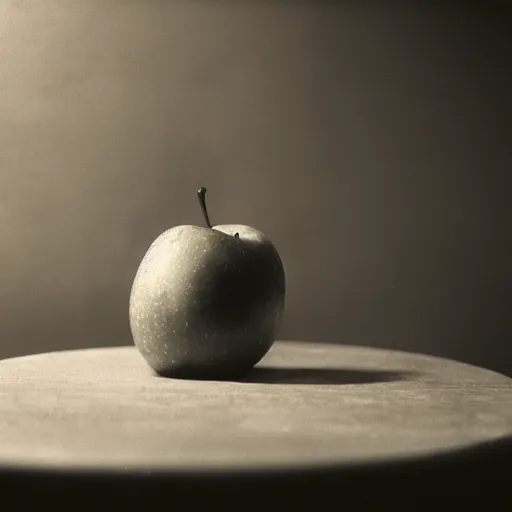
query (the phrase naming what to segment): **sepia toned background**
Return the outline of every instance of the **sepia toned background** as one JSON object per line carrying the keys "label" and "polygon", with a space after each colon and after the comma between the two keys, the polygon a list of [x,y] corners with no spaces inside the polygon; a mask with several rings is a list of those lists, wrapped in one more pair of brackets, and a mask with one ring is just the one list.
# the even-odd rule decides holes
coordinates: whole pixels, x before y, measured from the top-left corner
{"label": "sepia toned background", "polygon": [[174,225],[203,223],[194,191],[206,185],[213,223],[245,223],[263,230],[274,240],[285,264],[288,288],[287,310],[280,338],[388,347],[455,358],[512,374],[512,208],[510,202],[511,143],[510,20],[503,9],[448,3],[425,6],[395,2],[233,1],[179,0],[0,0],[0,357],[71,348],[129,344],[128,297],[133,276],[148,245],[162,231]]}

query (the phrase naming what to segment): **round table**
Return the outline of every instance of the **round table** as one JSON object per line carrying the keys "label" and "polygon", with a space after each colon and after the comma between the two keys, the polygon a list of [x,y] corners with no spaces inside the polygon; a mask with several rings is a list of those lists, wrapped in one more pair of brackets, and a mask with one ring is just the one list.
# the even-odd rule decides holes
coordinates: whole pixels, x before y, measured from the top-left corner
{"label": "round table", "polygon": [[425,499],[450,493],[461,499],[479,493],[489,499],[507,491],[505,484],[512,475],[507,466],[512,462],[512,379],[486,369],[426,355],[362,347],[279,341],[246,378],[234,382],[175,380],[156,376],[133,346],[57,352],[9,359],[0,362],[0,485],[3,496],[10,493],[18,500],[50,500],[54,509],[72,502],[97,506],[160,503],[200,506],[218,505],[222,510],[283,509],[284,504],[317,504],[329,496],[342,504],[353,497],[361,504],[372,500],[398,503],[405,495]]}

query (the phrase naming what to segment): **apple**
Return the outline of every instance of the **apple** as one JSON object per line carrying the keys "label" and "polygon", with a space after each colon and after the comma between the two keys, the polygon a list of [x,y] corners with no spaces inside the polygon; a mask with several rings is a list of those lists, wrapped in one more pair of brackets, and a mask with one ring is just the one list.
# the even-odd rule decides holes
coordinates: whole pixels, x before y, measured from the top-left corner
{"label": "apple", "polygon": [[166,377],[201,380],[223,380],[241,377],[247,372],[266,354],[273,344],[283,316],[285,301],[285,277],[282,261],[272,242],[261,231],[245,225],[211,225],[205,202],[206,189],[202,186],[197,192],[207,227],[184,225],[170,228],[157,237],[145,254],[136,273],[130,294],[129,309],[130,328],[135,345],[150,367],[158,374]]}

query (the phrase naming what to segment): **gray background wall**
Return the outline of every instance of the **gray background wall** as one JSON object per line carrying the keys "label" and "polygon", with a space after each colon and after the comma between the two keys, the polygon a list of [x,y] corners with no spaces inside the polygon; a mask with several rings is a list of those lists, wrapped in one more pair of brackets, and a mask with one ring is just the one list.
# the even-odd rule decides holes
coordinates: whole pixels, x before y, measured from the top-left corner
{"label": "gray background wall", "polygon": [[132,278],[148,244],[162,231],[176,224],[202,222],[194,191],[201,185],[208,187],[209,209],[215,223],[248,223],[268,233],[280,251],[287,270],[289,297],[281,337],[395,348],[452,357],[512,374],[511,322],[512,250],[510,180],[510,22],[502,11],[465,6],[407,7],[398,3],[344,3],[248,1],[72,0],[0,0],[0,358],[59,349],[131,343],[126,307]]}

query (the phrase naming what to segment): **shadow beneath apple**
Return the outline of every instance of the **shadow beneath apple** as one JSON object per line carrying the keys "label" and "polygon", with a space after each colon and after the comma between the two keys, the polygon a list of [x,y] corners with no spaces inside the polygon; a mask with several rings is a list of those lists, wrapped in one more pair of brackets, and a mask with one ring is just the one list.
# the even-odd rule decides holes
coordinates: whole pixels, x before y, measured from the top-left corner
{"label": "shadow beneath apple", "polygon": [[361,384],[393,382],[398,381],[409,380],[419,375],[415,372],[411,372],[384,370],[349,369],[323,368],[284,368],[262,367],[255,367],[246,375],[242,378],[236,380],[236,382],[253,383],[284,384],[324,384],[338,385]]}

